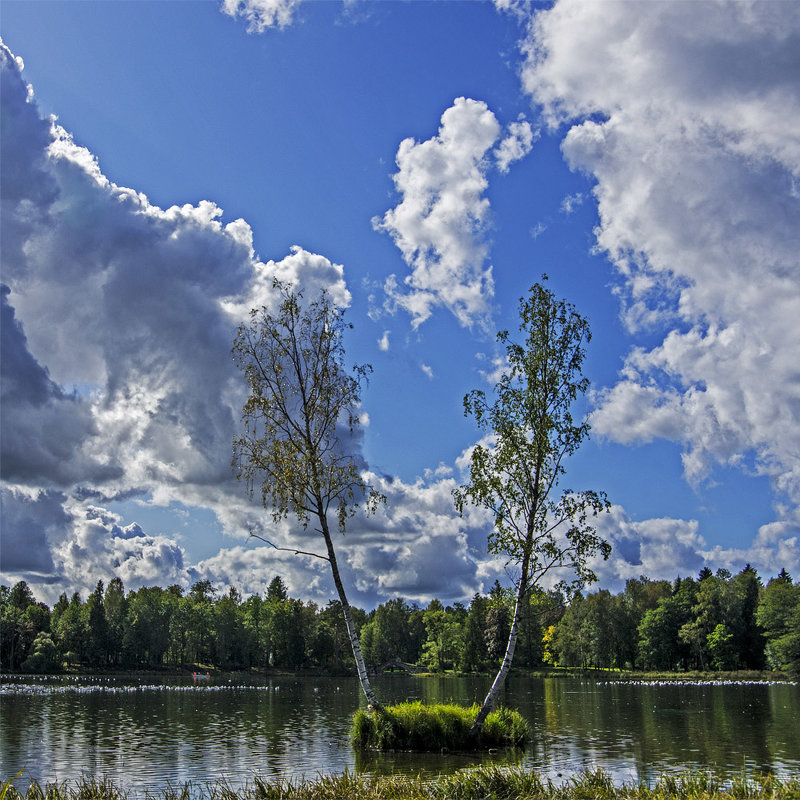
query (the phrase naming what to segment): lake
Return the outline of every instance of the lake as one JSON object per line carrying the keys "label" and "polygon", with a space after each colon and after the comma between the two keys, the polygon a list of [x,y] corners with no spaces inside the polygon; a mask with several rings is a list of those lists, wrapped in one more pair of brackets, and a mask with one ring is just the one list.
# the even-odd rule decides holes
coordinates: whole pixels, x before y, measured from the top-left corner
{"label": "lake", "polygon": [[[363,701],[355,678],[286,677],[238,682],[212,678],[196,682],[190,677],[159,680],[39,678],[14,679],[0,676],[0,780],[26,769],[17,786],[24,789],[29,780],[52,781],[81,777],[107,778],[140,796],[146,791],[189,781],[200,787],[224,777],[236,789],[258,776],[296,778],[343,772],[438,774],[487,761],[524,766],[558,782],[589,768],[603,767],[616,782],[657,779],[662,773],[699,767],[727,777],[746,770],[771,772],[780,777],[800,774],[800,686],[789,684],[627,684],[575,678],[512,678],[506,686],[504,703],[518,707],[533,727],[532,741],[527,750],[474,757],[450,754],[356,754],[347,742],[351,715]],[[384,703],[412,699],[469,703],[483,698],[489,678],[383,675],[373,682]]]}

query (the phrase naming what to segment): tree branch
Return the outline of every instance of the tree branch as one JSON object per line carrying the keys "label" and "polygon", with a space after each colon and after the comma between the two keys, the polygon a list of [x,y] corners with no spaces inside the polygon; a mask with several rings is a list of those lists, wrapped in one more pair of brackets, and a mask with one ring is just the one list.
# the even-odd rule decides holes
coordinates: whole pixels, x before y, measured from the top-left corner
{"label": "tree branch", "polygon": [[321,559],[330,562],[330,560],[327,556],[323,556],[315,553],[300,550],[292,548],[279,547],[269,540],[264,537],[257,534],[250,530],[249,534],[251,538],[256,538],[264,542],[273,548],[280,551],[291,552],[296,555],[304,555]]}

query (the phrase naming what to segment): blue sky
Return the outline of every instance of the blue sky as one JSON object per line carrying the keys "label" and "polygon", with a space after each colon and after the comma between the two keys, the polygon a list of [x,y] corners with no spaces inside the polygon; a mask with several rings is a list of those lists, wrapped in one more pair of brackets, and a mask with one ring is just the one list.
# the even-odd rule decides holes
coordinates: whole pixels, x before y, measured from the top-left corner
{"label": "blue sky", "polygon": [[[357,519],[340,546],[354,603],[369,606],[398,594],[415,601],[465,599],[507,576],[502,562],[486,556],[486,518],[477,510],[458,518],[450,498],[478,432],[460,408],[470,388],[488,388],[499,356],[494,332],[516,326],[517,300],[542,274],[590,320],[594,336],[585,366],[593,391],[584,404],[594,435],[569,465],[566,486],[605,489],[614,508],[601,527],[616,549],[598,568],[600,585],[619,590],[627,577],[667,578],[752,562],[763,576],[800,569],[800,325],[800,100],[800,22],[788,3],[451,2],[291,2],[5,2],[0,20],[3,49],[2,278],[3,286],[2,583],[25,579],[46,600],[118,574],[128,587],[209,580],[257,593],[279,573],[295,595],[325,603],[333,591],[325,571],[247,539],[247,525],[265,519],[230,475],[230,442],[241,409],[242,386],[228,354],[237,322],[251,305],[271,302],[268,287],[274,274],[328,290],[349,310],[348,358],[375,368],[362,400],[368,419],[361,454],[389,503],[376,519]],[[269,536],[285,543],[302,534],[281,524]]]}

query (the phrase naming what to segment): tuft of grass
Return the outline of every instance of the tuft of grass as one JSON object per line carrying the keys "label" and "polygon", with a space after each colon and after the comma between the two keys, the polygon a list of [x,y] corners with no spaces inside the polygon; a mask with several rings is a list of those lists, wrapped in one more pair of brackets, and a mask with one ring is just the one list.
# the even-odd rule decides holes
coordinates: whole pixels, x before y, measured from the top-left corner
{"label": "tuft of grass", "polygon": [[59,783],[48,783],[43,787],[35,780],[31,782],[25,794],[18,791],[13,785],[9,786],[9,790],[4,800],[126,800],[128,793],[114,784],[111,780],[105,778],[100,781],[88,778],[82,778],[72,786],[66,781]]}
{"label": "tuft of grass", "polygon": [[504,747],[523,747],[529,738],[529,727],[519,712],[504,707],[490,713],[479,735],[475,737],[470,735],[471,727],[479,709],[478,704],[468,707],[451,704],[427,705],[415,700],[375,710],[366,711],[360,708],[355,714],[351,731],[351,743],[359,749],[398,750],[422,752],[446,750],[453,751],[473,751]]}
{"label": "tuft of grass", "polygon": [[[561,784],[541,780],[537,773],[518,768],[505,768],[492,765],[462,770],[454,774],[431,779],[411,776],[384,777],[354,774],[350,772],[313,779],[267,781],[259,777],[243,789],[235,790],[224,781],[209,785],[203,790],[196,790],[189,784],[177,788],[169,787],[160,792],[147,794],[148,800],[342,800],[347,797],[362,800],[798,800],[800,796],[800,777],[782,780],[769,776],[742,776],[731,781],[723,781],[705,772],[686,772],[680,775],[663,776],[653,785],[643,782],[615,786],[608,775],[601,770],[589,771]],[[67,782],[41,786],[34,782],[24,795],[8,783],[7,800],[122,800],[127,794],[109,782],[84,779],[73,785]]]}

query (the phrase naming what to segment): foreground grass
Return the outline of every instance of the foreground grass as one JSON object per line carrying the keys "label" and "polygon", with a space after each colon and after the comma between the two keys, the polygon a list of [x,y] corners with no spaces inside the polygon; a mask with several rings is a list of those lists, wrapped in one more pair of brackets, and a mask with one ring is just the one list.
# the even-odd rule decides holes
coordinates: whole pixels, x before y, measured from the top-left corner
{"label": "foreground grass", "polygon": [[361,749],[424,751],[474,751],[505,747],[524,747],[531,731],[522,716],[515,710],[500,708],[489,714],[478,737],[470,736],[471,727],[479,709],[478,704],[468,707],[452,704],[425,704],[418,701],[397,704],[373,711],[358,710],[354,717],[351,735],[352,746]]}
{"label": "foreground grass", "polygon": [[[768,776],[748,778],[744,776],[725,782],[704,773],[687,773],[677,776],[664,776],[654,784],[637,783],[615,786],[603,771],[590,772],[561,784],[543,780],[535,773],[522,770],[485,766],[430,780],[419,777],[387,777],[359,776],[351,773],[295,782],[289,780],[270,782],[257,778],[238,792],[222,781],[199,789],[189,784],[179,787],[169,787],[158,793],[148,793],[149,800],[342,800],[349,797],[365,800],[666,800],[671,797],[692,800],[798,800],[800,796],[800,777],[782,781]],[[127,800],[129,794],[110,783],[85,780],[75,783],[49,784],[43,787],[34,782],[24,794],[10,785],[0,788],[0,800]]]}

